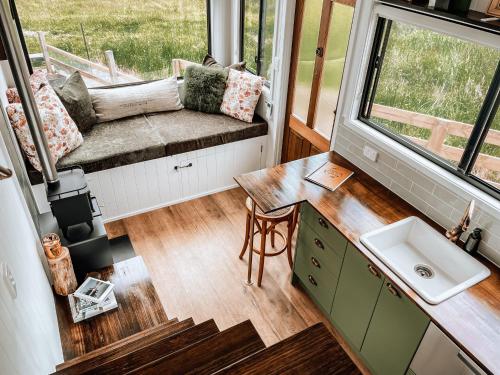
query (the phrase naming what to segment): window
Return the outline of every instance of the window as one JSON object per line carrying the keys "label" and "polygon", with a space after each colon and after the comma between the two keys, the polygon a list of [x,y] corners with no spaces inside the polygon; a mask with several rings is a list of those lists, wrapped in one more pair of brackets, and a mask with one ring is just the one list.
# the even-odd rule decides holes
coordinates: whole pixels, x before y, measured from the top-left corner
{"label": "window", "polygon": [[47,67],[47,56],[50,60],[50,66],[53,71],[65,75],[76,69],[80,70],[88,86],[92,87],[127,82],[164,78],[173,74],[172,59],[181,59],[200,63],[209,49],[209,31],[208,12],[209,0],[153,0],[140,1],[126,0],[79,1],[64,0],[50,1],[16,0],[16,5],[28,50],[33,67]]}
{"label": "window", "polygon": [[500,116],[496,116],[499,103],[500,77],[500,50],[403,23],[380,18],[377,25],[359,117],[364,122],[486,191],[498,197],[500,192]]}
{"label": "window", "polygon": [[241,60],[247,62],[247,69],[251,72],[262,76],[269,80],[271,76],[274,27],[274,23],[276,0],[241,0]]}

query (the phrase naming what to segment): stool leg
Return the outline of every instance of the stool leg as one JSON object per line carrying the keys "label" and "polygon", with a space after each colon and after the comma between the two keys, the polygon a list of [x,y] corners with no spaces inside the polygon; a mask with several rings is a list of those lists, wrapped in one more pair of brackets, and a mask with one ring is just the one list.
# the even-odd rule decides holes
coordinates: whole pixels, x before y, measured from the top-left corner
{"label": "stool leg", "polygon": [[294,221],[293,217],[290,217],[287,222],[287,242],[286,246],[287,250],[287,256],[290,268],[293,268],[292,247],[292,239],[294,231]]}
{"label": "stool leg", "polygon": [[240,253],[239,258],[240,259],[242,259],[245,253],[248,246],[249,239],[250,233],[250,222],[251,218],[249,214],[247,214],[246,222],[245,237],[243,247]]}
{"label": "stool leg", "polygon": [[270,236],[271,246],[273,248],[275,248],[275,224],[274,224],[269,228],[270,232]]}
{"label": "stool leg", "polygon": [[266,244],[267,228],[267,221],[262,221],[261,235],[260,254],[259,265],[258,280],[258,284],[257,284],[260,288],[262,281],[264,267],[265,253]]}

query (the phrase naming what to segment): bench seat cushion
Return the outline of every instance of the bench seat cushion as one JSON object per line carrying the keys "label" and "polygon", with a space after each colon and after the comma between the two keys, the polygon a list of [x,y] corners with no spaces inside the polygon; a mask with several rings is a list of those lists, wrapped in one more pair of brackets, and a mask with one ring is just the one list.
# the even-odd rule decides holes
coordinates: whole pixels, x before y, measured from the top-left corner
{"label": "bench seat cushion", "polygon": [[60,160],[56,167],[61,168],[76,165],[81,165],[87,173],[116,167],[151,159],[160,158],[165,156],[165,145],[155,129],[151,125],[143,115],[112,121],[94,125],[90,131],[84,135],[84,142],[80,147]]}
{"label": "bench seat cushion", "polygon": [[[252,123],[248,123],[220,114],[210,114],[184,109],[177,111],[143,115],[116,120],[95,125],[88,133],[84,134],[84,142],[80,147],[59,160],[57,167],[62,168],[74,165],[81,165],[86,173],[90,173],[121,166],[220,145],[266,135],[268,131],[268,124],[256,115]],[[42,183],[42,175],[27,164],[29,178],[32,184]]]}
{"label": "bench seat cushion", "polygon": [[157,130],[164,142],[167,156],[178,154],[242,140],[266,135],[268,131],[268,126],[266,122],[256,116],[253,123],[248,123],[220,114],[209,114],[185,109],[180,111],[168,113],[160,113],[147,116],[150,123]]}

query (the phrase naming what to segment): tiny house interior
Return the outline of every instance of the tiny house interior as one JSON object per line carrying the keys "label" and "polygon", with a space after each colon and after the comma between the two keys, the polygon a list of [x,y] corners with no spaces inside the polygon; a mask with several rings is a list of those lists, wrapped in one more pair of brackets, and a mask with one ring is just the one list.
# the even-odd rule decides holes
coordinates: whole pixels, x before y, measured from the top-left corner
{"label": "tiny house interior", "polygon": [[500,372],[500,8],[500,0],[194,0],[96,1],[0,0],[0,237],[0,374],[370,374],[387,375],[496,374]]}

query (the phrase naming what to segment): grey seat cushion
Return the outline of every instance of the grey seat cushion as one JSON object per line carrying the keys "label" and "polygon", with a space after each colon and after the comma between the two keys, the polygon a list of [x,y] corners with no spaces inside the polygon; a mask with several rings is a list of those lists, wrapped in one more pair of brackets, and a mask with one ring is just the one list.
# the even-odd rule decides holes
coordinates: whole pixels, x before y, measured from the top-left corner
{"label": "grey seat cushion", "polygon": [[81,165],[87,173],[116,167],[134,163],[140,161],[148,160],[165,157],[165,145],[155,129],[150,124],[144,115],[138,116],[97,124],[84,136],[84,143],[78,148],[58,161],[57,167],[61,168],[73,165]]}
{"label": "grey seat cushion", "polygon": [[[256,115],[253,123],[248,123],[220,114],[209,114],[185,109],[178,111],[143,115],[97,124],[88,133],[84,134],[84,143],[78,148],[59,160],[57,167],[61,168],[76,165],[81,165],[86,173],[94,172],[121,166],[224,144],[265,135],[268,133],[268,124]],[[30,179],[32,184],[42,183],[41,174],[27,164]]]}
{"label": "grey seat cushion", "polygon": [[196,150],[256,137],[266,135],[268,131],[268,126],[266,122],[256,116],[253,123],[248,123],[220,114],[209,114],[191,110],[185,109],[180,111],[167,113],[165,112],[146,116],[153,127],[161,136],[166,148],[166,155],[173,155]]}

